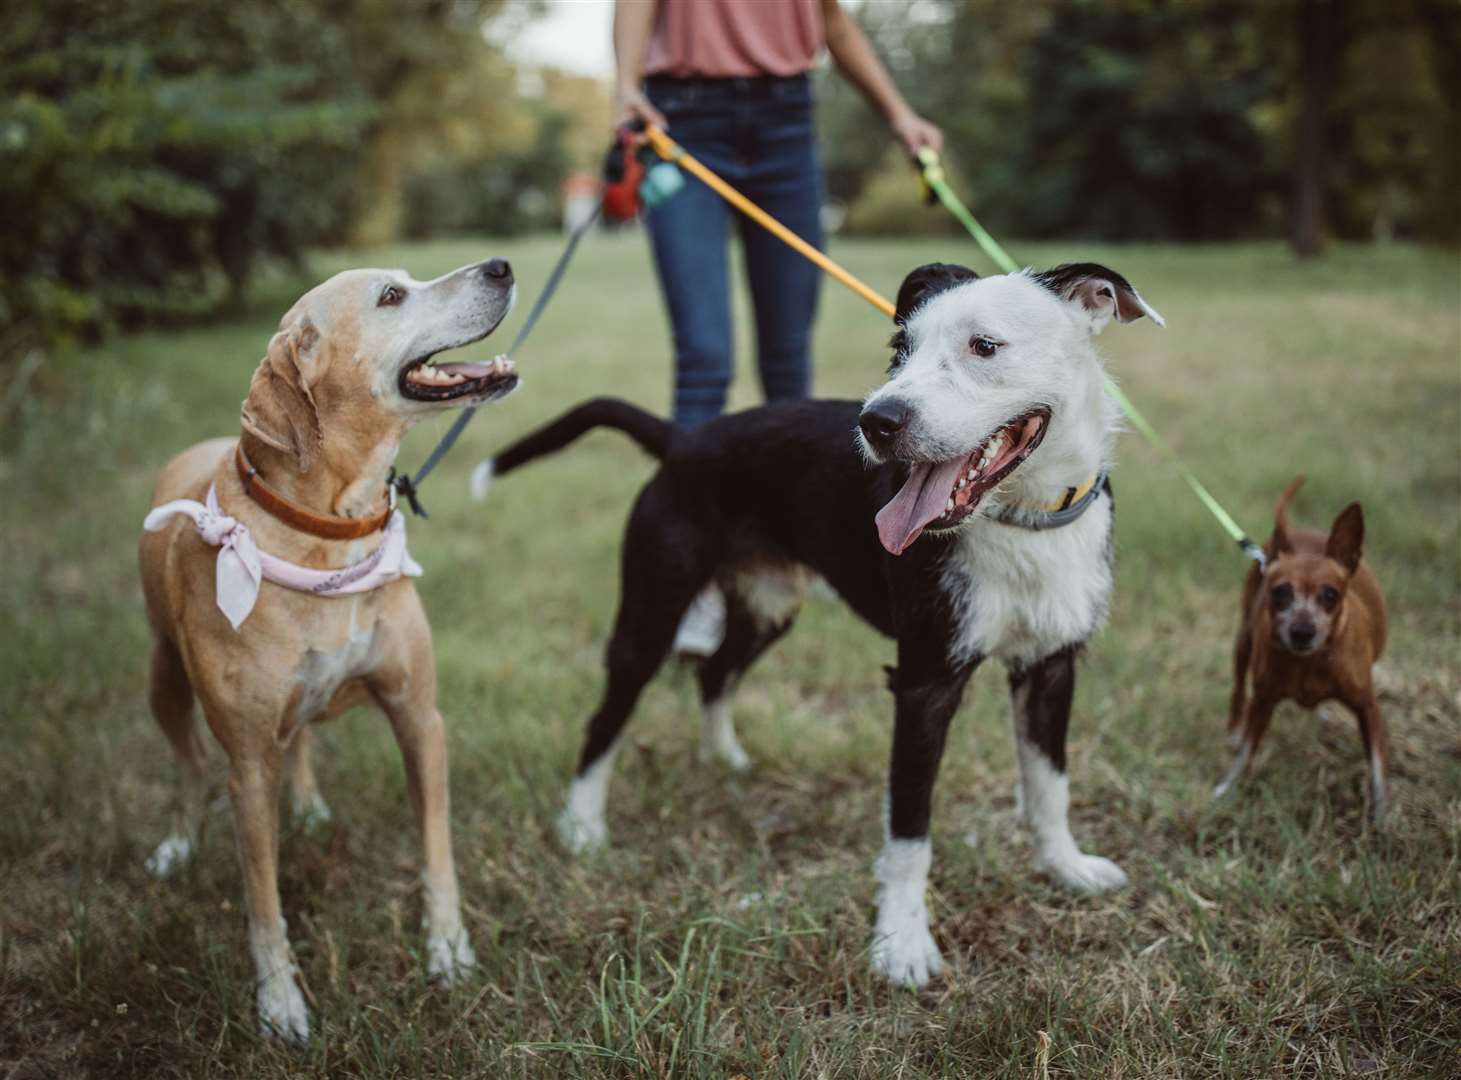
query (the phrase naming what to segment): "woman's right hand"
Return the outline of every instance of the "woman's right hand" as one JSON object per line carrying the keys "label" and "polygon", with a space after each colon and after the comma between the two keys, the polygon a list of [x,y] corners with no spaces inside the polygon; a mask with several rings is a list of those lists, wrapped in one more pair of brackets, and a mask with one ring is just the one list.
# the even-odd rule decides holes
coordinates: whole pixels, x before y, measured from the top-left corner
{"label": "woman's right hand", "polygon": [[650,102],[648,98],[638,86],[620,87],[616,98],[615,121],[616,128],[637,120],[654,125],[662,129],[668,129],[669,125],[662,113]]}

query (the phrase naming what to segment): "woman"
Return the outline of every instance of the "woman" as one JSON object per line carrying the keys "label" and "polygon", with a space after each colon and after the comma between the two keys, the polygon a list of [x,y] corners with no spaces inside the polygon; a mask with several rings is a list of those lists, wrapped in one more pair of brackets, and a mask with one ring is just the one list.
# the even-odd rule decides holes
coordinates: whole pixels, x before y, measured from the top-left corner
{"label": "woman", "polygon": [[[862,92],[910,154],[925,145],[941,150],[942,132],[914,112],[895,87],[858,24],[833,0],[617,0],[613,30],[618,74],[617,123],[639,119],[665,128],[690,152],[802,238],[820,247],[823,182],[817,154],[809,72],[824,45],[841,73]],[[685,189],[647,215],[655,265],[673,329],[675,361],[673,416],[677,423],[691,427],[721,414],[734,370],[727,245],[732,228],[739,230],[755,317],[758,372],[766,401],[800,398],[810,394],[810,337],[821,271],[777,239],[731,209],[703,183],[687,175]],[[724,607],[717,591],[710,588],[690,608],[675,646],[681,652],[707,654],[719,645]]]}

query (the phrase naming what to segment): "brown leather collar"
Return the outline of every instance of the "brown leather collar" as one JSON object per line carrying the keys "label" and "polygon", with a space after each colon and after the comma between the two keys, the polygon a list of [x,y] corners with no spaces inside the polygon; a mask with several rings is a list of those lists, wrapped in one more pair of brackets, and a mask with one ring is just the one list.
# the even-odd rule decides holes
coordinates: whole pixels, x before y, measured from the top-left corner
{"label": "brown leather collar", "polygon": [[295,529],[324,539],[337,540],[358,539],[372,534],[385,526],[393,509],[387,489],[387,506],[379,514],[361,519],[316,514],[288,500],[264,484],[258,472],[246,458],[241,443],[236,446],[235,463],[245,491],[256,503],[273,516]]}

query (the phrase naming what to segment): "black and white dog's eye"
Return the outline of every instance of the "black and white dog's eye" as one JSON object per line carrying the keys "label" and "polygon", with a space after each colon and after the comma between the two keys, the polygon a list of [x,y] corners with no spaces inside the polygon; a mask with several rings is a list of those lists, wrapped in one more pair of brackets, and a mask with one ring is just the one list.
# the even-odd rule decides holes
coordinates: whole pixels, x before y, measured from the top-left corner
{"label": "black and white dog's eye", "polygon": [[378,306],[397,306],[406,298],[406,291],[394,285],[388,285],[381,293],[378,299]]}
{"label": "black and white dog's eye", "polygon": [[970,340],[969,347],[974,354],[981,358],[988,358],[994,356],[1001,344],[981,335],[975,335]]}

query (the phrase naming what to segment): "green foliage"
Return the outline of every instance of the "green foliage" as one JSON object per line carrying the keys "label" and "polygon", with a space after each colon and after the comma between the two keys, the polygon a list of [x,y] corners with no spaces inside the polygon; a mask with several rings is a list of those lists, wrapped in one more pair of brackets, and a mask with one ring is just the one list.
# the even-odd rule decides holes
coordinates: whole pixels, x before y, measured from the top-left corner
{"label": "green foliage", "polygon": [[401,5],[383,0],[276,4],[268,0],[57,0],[27,5],[8,0],[0,46],[0,198],[9,211],[0,246],[0,322],[9,328],[0,349],[79,334],[94,337],[113,326],[203,316],[236,297],[261,261],[298,260],[307,248],[342,239],[359,218],[398,198],[404,161],[441,142],[468,140],[483,116],[484,85],[495,88],[492,55],[480,27],[499,0]]}
{"label": "green foliage", "polygon": [[205,314],[237,292],[260,256],[298,257],[304,249],[338,232],[353,146],[373,112],[367,99],[306,58],[303,43],[318,36],[319,25],[305,7],[282,7],[266,17],[264,7],[155,1],[123,5],[79,0],[55,0],[21,14],[0,45],[0,200],[24,212],[11,215],[0,243],[0,319],[29,325],[43,339],[74,330],[95,333],[113,324]]}
{"label": "green foliage", "polygon": [[[962,168],[976,212],[995,230],[1012,235],[1194,240],[1282,234],[1290,195],[1291,143],[1298,79],[1296,4],[1217,0],[1117,0],[1088,4],[1067,0],[922,0],[916,5],[865,4],[860,18],[913,105],[945,128],[948,159]],[[1461,239],[1457,103],[1443,90],[1461,78],[1461,8],[1447,0],[1333,0],[1324,16],[1338,21],[1342,60],[1328,107],[1327,193],[1334,229],[1344,237]],[[888,221],[890,188],[867,189],[882,166],[889,135],[868,118],[865,102],[833,75],[819,85],[829,190],[844,202],[873,198],[877,211],[852,206],[849,222]],[[899,221],[920,230],[911,180]]]}
{"label": "green foliage", "polygon": [[489,156],[476,156],[466,161],[450,161],[434,170],[417,174],[406,181],[404,235],[420,240],[439,232],[472,232],[493,236],[515,235],[552,228],[559,219],[559,187],[573,165],[565,139],[573,119],[565,112],[542,104],[531,110],[533,139],[525,148],[502,147]]}

